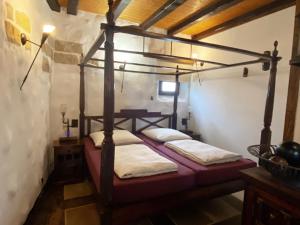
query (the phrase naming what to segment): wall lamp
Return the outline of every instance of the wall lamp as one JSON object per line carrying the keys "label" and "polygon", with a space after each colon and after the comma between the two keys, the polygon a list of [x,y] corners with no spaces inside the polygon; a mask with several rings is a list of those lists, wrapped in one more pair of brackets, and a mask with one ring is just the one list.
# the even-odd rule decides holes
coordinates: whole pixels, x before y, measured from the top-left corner
{"label": "wall lamp", "polygon": [[31,64],[27,73],[26,74],[20,87],[20,90],[22,90],[22,88],[27,79],[30,72],[34,63],[35,62],[38,55],[41,49],[51,33],[55,30],[55,27],[51,25],[44,25],[43,28],[43,32],[41,42],[42,43],[38,44],[26,38],[28,37],[23,33],[21,33],[20,37],[22,45],[24,46],[28,42],[33,44],[39,47],[33,60]]}

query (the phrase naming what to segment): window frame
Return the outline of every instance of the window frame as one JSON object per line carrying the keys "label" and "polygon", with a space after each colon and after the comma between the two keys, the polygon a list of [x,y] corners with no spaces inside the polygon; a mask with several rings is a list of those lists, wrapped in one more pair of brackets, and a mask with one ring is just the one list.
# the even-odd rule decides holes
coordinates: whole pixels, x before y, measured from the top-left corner
{"label": "window frame", "polygon": [[[159,80],[158,94],[161,96],[175,96],[176,90],[176,87],[174,92],[163,91],[162,89],[163,83],[164,82],[174,82],[172,81],[167,81]],[[178,96],[179,94],[180,88],[180,84],[178,81]],[[175,81],[174,83],[176,83]]]}

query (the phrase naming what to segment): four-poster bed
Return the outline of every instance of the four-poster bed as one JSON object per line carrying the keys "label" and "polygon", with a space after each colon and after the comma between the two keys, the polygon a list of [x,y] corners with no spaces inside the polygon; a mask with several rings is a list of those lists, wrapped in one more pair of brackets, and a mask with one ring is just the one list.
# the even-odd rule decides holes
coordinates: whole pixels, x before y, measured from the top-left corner
{"label": "four-poster bed", "polygon": [[[94,175],[99,177],[96,185],[100,192],[98,196],[101,216],[101,225],[120,224],[124,224],[139,217],[148,215],[197,199],[210,198],[239,191],[244,188],[244,182],[239,178],[230,179],[219,183],[193,187],[188,189],[184,188],[176,193],[161,195],[151,198],[140,199],[129,203],[114,203],[114,183],[116,182],[114,172],[114,161],[115,147],[112,136],[114,127],[118,127],[123,122],[130,120],[132,121],[132,131],[137,132],[136,124],[137,118],[149,124],[142,128],[143,129],[153,126],[161,126],[157,123],[168,118],[168,126],[176,129],[177,119],[177,107],[179,87],[178,83],[180,76],[197,72],[259,63],[263,63],[265,71],[271,64],[270,76],[267,99],[265,108],[264,127],[261,134],[261,145],[267,149],[271,141],[271,125],[274,101],[277,62],[280,60],[277,49],[277,42],[275,42],[275,48],[271,56],[267,51],[264,54],[241,49],[171,36],[145,31],[140,28],[132,26],[119,27],[115,25],[115,10],[113,6],[113,1],[108,0],[109,10],[107,13],[107,24],[101,24],[101,34],[80,64],[80,137],[82,138],[91,132],[91,121],[95,121],[103,124],[104,132],[104,140],[101,149],[98,153],[98,174]],[[124,33],[144,37],[205,47],[256,57],[257,59],[250,61],[232,64],[226,64],[218,62],[204,61],[207,63],[217,64],[217,67],[202,70],[182,69],[177,65],[175,72],[163,73],[165,75],[175,76],[176,85],[176,91],[174,97],[173,113],[167,116],[157,112],[148,112],[145,110],[126,110],[119,113],[115,113],[114,106],[114,72],[119,70],[114,68],[114,63],[119,63],[114,61],[114,33]],[[85,67],[104,69],[104,112],[103,116],[85,116]],[[93,57],[96,51],[99,50],[104,41],[105,60],[97,59],[104,62],[104,67],[101,67],[89,64],[89,60],[98,60]],[[146,71],[139,71],[121,70],[124,71],[150,74]],[[160,56],[156,57],[159,59],[169,58],[170,55]],[[147,119],[161,117],[156,121],[151,121]],[[113,118],[121,118],[121,121],[115,122]],[[150,65],[142,64],[141,66],[154,66]],[[163,74],[156,72],[150,73],[153,74]]]}

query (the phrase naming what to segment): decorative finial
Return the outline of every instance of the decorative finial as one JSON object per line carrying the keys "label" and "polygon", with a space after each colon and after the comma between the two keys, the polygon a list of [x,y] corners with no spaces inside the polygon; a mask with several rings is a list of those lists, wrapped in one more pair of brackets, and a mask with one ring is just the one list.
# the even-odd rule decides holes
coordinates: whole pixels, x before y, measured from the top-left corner
{"label": "decorative finial", "polygon": [[113,0],[108,0],[108,6],[111,7],[112,7],[113,4]]}
{"label": "decorative finial", "polygon": [[277,39],[274,43],[274,47],[273,54],[274,57],[277,57],[278,53],[277,46],[278,48],[278,43]]}
{"label": "decorative finial", "polygon": [[277,50],[278,43],[277,39],[274,43],[275,50]]}

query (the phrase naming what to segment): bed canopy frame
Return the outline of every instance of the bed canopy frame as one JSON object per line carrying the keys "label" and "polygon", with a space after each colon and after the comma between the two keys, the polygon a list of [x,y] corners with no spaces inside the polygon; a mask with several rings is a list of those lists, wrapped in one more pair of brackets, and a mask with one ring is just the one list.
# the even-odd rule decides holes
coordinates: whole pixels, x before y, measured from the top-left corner
{"label": "bed canopy frame", "polygon": [[[169,119],[169,125],[176,130],[177,118],[177,110],[179,87],[179,77],[183,75],[206,71],[259,63],[263,65],[263,70],[266,71],[270,69],[270,73],[266,103],[264,117],[264,126],[261,132],[261,138],[260,143],[263,147],[261,153],[267,150],[271,142],[271,125],[273,112],[277,67],[277,63],[281,59],[278,55],[277,46],[277,40],[274,44],[274,48],[273,52],[267,51],[260,53],[242,49],[199,41],[145,31],[139,27],[133,26],[116,26],[115,21],[129,2],[130,1],[118,1],[124,4],[113,4],[113,0],[108,0],[109,9],[106,15],[107,20],[106,24],[101,24],[101,33],[91,48],[82,60],[80,65],[80,138],[84,137],[86,126],[85,121],[88,121],[87,127],[89,133],[91,130],[91,121],[94,120],[103,123],[104,134],[105,136],[102,146],[101,155],[101,162],[100,185],[101,192],[99,196],[101,200],[102,209],[101,224],[106,225],[112,224],[112,207],[111,207],[113,188],[114,166],[114,155],[113,128],[130,118],[132,119],[133,131],[136,131],[136,118],[146,116],[150,117],[151,113],[142,110],[134,113],[126,112],[115,113],[114,108],[114,71],[121,71],[135,73],[141,73],[153,75],[169,75],[175,77],[176,85],[176,89],[174,97],[173,113],[170,115],[160,115],[153,113],[151,117],[156,117],[160,116],[161,120],[157,122],[146,121],[150,126],[155,125],[163,119]],[[122,69],[115,69],[114,63],[124,63],[119,61],[114,61],[114,52],[117,51],[127,53],[137,54],[161,60],[166,60],[178,63],[184,63],[195,59],[179,57],[171,55],[160,54],[121,50],[114,49],[114,33],[121,33],[172,42],[184,43],[189,45],[200,46],[254,57],[257,59],[232,64],[228,64],[199,59],[198,61],[217,65],[211,68],[199,70],[168,66],[164,66],[125,62],[128,64],[145,67],[174,69],[175,72],[164,73],[141,71]],[[95,68],[104,70],[104,112],[102,117],[85,116],[85,67]],[[225,194],[229,189],[238,191],[242,184],[236,182],[222,187]],[[213,186],[208,189],[204,188],[199,196],[205,197],[203,193],[210,194],[216,192]],[[98,50],[105,52],[105,59],[100,59],[92,58]],[[89,63],[90,60],[104,62],[103,68]],[[123,215],[126,212],[130,214],[130,210],[134,210],[131,205],[123,211]],[[114,122],[114,118],[125,118],[118,122]],[[194,194],[187,194],[190,199]],[[104,42],[104,48],[100,47]],[[174,198],[172,203],[178,199]]]}

